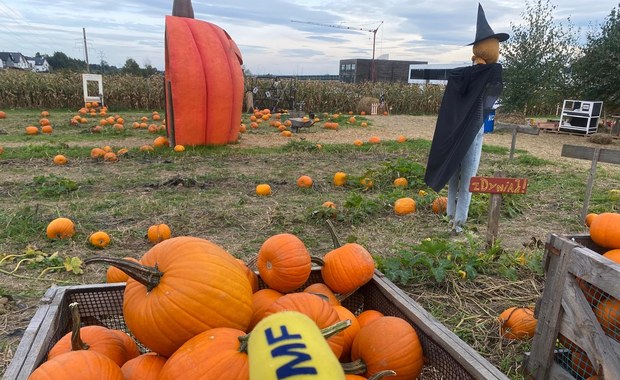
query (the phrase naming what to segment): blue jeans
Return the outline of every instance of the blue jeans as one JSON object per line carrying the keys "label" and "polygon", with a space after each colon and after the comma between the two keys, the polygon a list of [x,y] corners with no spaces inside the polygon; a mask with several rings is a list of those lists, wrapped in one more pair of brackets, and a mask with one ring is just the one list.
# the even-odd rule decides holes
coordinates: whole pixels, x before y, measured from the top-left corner
{"label": "blue jeans", "polygon": [[450,220],[450,227],[457,232],[462,232],[462,227],[466,222],[472,194],[469,190],[470,179],[476,174],[479,165],[483,141],[484,124],[483,124],[463,159],[458,169],[449,180],[448,185],[448,191],[447,214]]}

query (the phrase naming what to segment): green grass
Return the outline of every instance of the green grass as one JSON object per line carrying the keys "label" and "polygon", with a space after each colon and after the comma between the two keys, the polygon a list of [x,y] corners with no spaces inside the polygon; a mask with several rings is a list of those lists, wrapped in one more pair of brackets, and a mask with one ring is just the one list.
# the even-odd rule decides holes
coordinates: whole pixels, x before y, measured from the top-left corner
{"label": "green grass", "polygon": [[[138,146],[151,142],[155,136],[144,130],[96,134],[82,132],[91,126],[68,126],[72,111],[52,110],[53,135],[24,137],[23,126],[38,120],[38,111],[13,111],[8,119],[0,121],[0,145],[5,147],[0,159],[3,176],[0,196],[4,201],[0,213],[0,257],[23,252],[28,246],[66,258],[102,255],[139,257],[151,247],[144,237],[149,225],[164,222],[170,226],[174,236],[189,235],[210,239],[241,259],[253,256],[268,237],[285,231],[300,236],[312,254],[323,255],[333,247],[324,219],[331,218],[342,241],[361,243],[374,255],[382,270],[439,320],[515,380],[524,378],[516,370],[529,343],[515,343],[502,352],[492,317],[515,303],[534,303],[543,284],[540,247],[528,245],[533,241],[544,241],[549,232],[585,232],[578,218],[584,196],[587,171],[576,172],[574,168],[520,151],[512,161],[506,148],[484,144],[479,175],[491,175],[500,170],[504,176],[529,178],[527,194],[504,196],[497,246],[486,248],[485,237],[489,199],[488,194],[473,194],[468,223],[469,241],[455,242],[449,235],[445,219],[431,212],[431,201],[446,192],[436,193],[423,184],[424,168],[430,145],[429,140],[412,139],[404,143],[386,141],[376,145],[324,144],[320,148],[308,140],[294,139],[284,145],[270,148],[190,147],[182,154],[164,148],[151,153],[138,152]],[[103,282],[103,269],[87,268],[82,276],[64,271],[48,273],[38,280],[42,266],[21,268],[15,273],[27,278],[4,277],[0,282],[0,290],[34,306],[42,293],[53,284]],[[620,209],[620,205],[610,192],[620,184],[620,172],[612,170],[599,170],[589,209],[597,212]],[[46,223],[61,215],[76,221],[77,233],[71,240],[51,241],[45,236]],[[91,148],[109,145],[117,149],[131,143],[128,154],[115,163],[106,163],[89,157]],[[417,213],[400,217],[391,210],[395,200],[407,196],[417,200]],[[113,241],[106,249],[96,250],[87,244],[87,237],[96,230],[108,231]],[[345,171],[350,178],[346,186],[336,188],[331,181],[336,171]],[[255,185],[269,182],[274,194],[268,197],[255,196]],[[296,179],[302,174],[311,176],[315,183],[309,190],[296,187]],[[60,152],[70,158],[67,166],[54,166],[50,159]],[[274,128],[262,127],[243,137],[250,139],[253,133],[277,136]],[[410,182],[407,188],[394,188],[392,181],[402,175]],[[145,112],[120,113],[129,122],[151,113]],[[373,178],[374,186],[367,189],[358,182],[365,177]],[[323,208],[324,201],[334,201],[337,210]],[[14,349],[16,342],[0,341],[0,345]],[[6,264],[0,270],[11,270]]]}

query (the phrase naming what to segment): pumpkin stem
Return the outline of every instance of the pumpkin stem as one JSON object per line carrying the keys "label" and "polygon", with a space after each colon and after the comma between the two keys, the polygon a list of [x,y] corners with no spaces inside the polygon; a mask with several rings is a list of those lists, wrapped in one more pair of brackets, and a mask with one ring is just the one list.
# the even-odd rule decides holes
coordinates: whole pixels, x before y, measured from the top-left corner
{"label": "pumpkin stem", "polygon": [[240,344],[238,351],[238,352],[243,353],[247,353],[248,351],[248,344],[250,335],[249,333],[245,335],[243,335],[238,337]]}
{"label": "pumpkin stem", "polygon": [[346,375],[347,374],[362,374],[366,372],[367,371],[367,367],[365,362],[361,359],[360,359],[355,360],[355,361],[347,363],[341,363],[341,365]]}
{"label": "pumpkin stem", "polygon": [[325,328],[321,329],[321,333],[325,339],[327,339],[339,333],[347,328],[351,325],[351,321],[350,319],[346,319],[338,322],[332,325]]}
{"label": "pumpkin stem", "polygon": [[172,14],[173,16],[190,18],[192,19],[194,18],[194,14],[192,5],[191,0],[174,0]]}
{"label": "pumpkin stem", "polygon": [[336,234],[335,229],[332,222],[328,219],[325,220],[325,221],[328,226],[328,229],[332,238],[332,241],[335,249],[341,247],[341,244]]}
{"label": "pumpkin stem", "polygon": [[324,266],[325,262],[324,262],[323,258],[316,256],[312,256],[311,254],[311,263],[312,263],[320,267]]}
{"label": "pumpkin stem", "polygon": [[368,378],[367,380],[379,380],[387,376],[395,376],[396,374],[396,372],[392,370],[383,370],[376,373],[369,377]]}
{"label": "pumpkin stem", "polygon": [[156,264],[154,268],[138,263],[120,258],[104,257],[92,257],[84,261],[85,265],[98,262],[106,263],[115,267],[122,271],[135,280],[142,284],[150,291],[158,285],[163,274],[163,272],[159,271]]}
{"label": "pumpkin stem", "polygon": [[81,320],[78,308],[78,302],[74,302],[69,305],[72,321],[71,349],[72,351],[85,350],[89,350],[89,345],[83,342],[81,338],[80,330],[81,324]]}

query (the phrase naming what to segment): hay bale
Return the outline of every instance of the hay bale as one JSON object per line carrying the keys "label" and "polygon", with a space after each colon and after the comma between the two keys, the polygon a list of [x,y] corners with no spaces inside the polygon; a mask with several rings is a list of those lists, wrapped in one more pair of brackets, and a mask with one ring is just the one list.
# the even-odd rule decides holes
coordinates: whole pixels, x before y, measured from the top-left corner
{"label": "hay bale", "polygon": [[607,145],[613,143],[613,139],[611,135],[610,134],[602,133],[596,133],[588,137],[588,141],[595,144]]}
{"label": "hay bale", "polygon": [[363,110],[367,115],[371,115],[371,105],[374,103],[380,103],[380,101],[378,98],[370,97],[362,97],[364,98],[360,99],[357,105],[356,111],[359,115]]}

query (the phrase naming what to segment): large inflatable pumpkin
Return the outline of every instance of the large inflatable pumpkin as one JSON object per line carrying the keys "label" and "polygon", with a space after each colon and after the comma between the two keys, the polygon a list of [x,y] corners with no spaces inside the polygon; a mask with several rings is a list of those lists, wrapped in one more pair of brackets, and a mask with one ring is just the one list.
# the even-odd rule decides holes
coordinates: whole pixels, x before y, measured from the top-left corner
{"label": "large inflatable pumpkin", "polygon": [[194,19],[191,0],[174,0],[172,16],[165,16],[165,77],[166,119],[167,132],[172,145],[223,145],[237,141],[241,118],[244,84],[241,53],[233,40],[222,28],[210,23]]}

